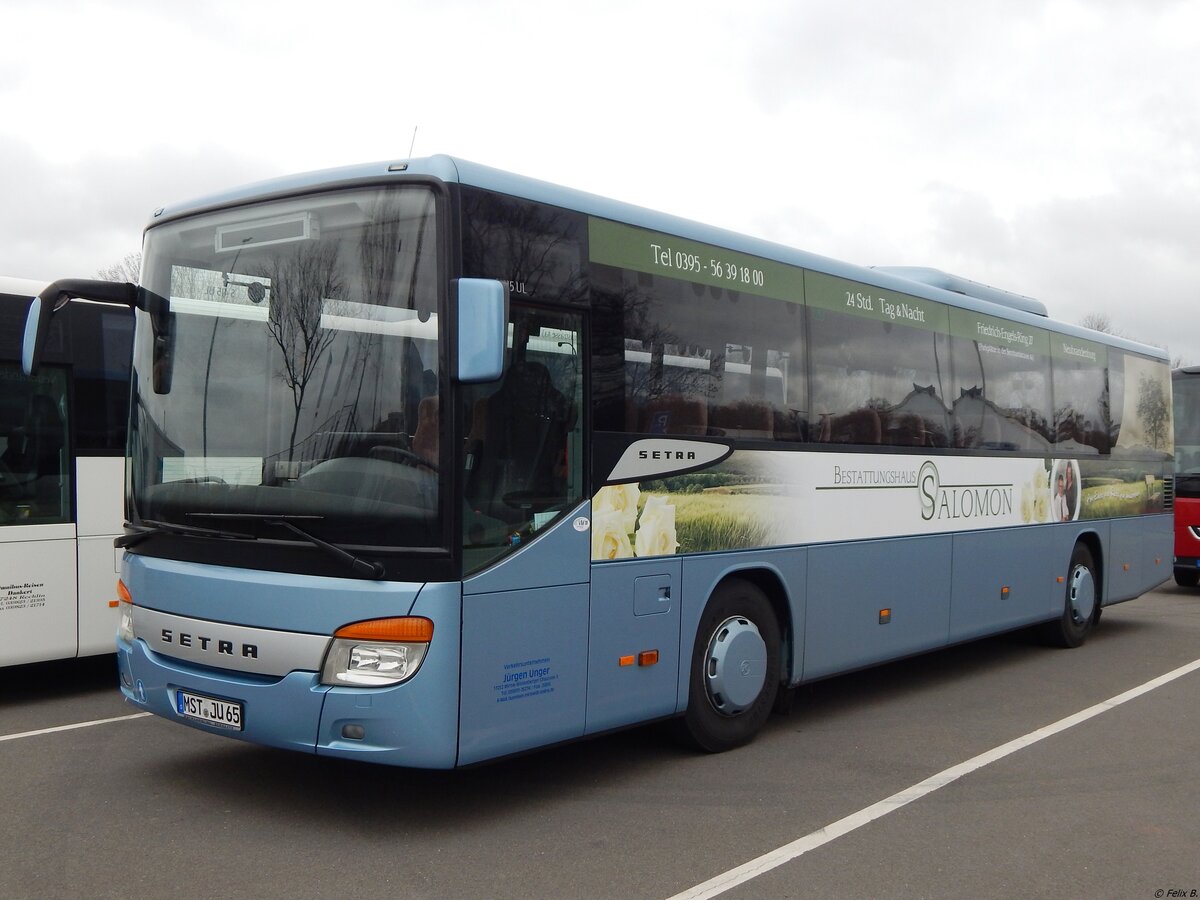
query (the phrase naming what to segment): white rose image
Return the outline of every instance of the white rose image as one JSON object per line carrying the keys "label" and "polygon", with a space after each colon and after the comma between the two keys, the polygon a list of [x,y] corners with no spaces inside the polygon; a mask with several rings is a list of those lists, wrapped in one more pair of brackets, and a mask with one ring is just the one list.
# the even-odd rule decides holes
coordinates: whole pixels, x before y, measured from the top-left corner
{"label": "white rose image", "polygon": [[648,496],[645,506],[641,514],[635,539],[634,550],[638,557],[669,555],[674,554],[678,547],[675,520],[676,507],[661,496]]}
{"label": "white rose image", "polygon": [[1038,524],[1050,521],[1052,489],[1049,475],[1039,460],[1032,464],[1031,473],[1028,480],[1021,488],[1021,513],[1023,522]]}
{"label": "white rose image", "polygon": [[591,530],[592,560],[607,560],[629,558],[633,556],[633,551],[624,522],[623,513],[610,509],[603,512],[593,511]]}
{"label": "white rose image", "polygon": [[621,515],[625,533],[629,534],[633,532],[637,518],[637,509],[641,490],[636,483],[602,486],[593,499],[593,517],[598,518],[608,512],[614,512]]}
{"label": "white rose image", "polygon": [[1021,507],[1022,521],[1025,523],[1031,523],[1035,521],[1035,499],[1039,492],[1036,484],[1031,483],[1023,486],[1021,497]]}

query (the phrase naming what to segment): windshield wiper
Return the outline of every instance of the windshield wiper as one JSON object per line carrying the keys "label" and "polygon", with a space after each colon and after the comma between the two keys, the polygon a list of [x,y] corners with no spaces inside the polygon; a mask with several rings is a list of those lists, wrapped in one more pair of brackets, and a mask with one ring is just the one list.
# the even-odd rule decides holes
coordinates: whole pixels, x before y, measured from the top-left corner
{"label": "windshield wiper", "polygon": [[252,513],[233,513],[206,512],[202,513],[189,513],[188,515],[216,518],[239,519],[252,519],[271,525],[282,527],[296,534],[349,567],[354,573],[363,577],[377,580],[383,577],[385,570],[381,563],[362,559],[341,547],[323,540],[294,524],[295,520],[307,521],[322,520],[324,516],[314,515],[296,515],[282,514],[276,515]]}
{"label": "windshield wiper", "polygon": [[[143,520],[144,526],[150,526],[131,534],[125,534],[114,539],[114,548],[128,548],[134,546],[155,535],[162,533],[230,540],[257,540],[256,536],[248,534],[166,522],[157,520]],[[142,526],[125,523],[127,527],[139,528]]]}

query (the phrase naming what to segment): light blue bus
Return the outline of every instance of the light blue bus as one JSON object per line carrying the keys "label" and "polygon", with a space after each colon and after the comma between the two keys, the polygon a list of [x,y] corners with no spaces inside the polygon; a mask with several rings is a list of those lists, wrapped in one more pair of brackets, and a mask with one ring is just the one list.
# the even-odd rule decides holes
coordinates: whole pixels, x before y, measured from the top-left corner
{"label": "light blue bus", "polygon": [[865,269],[443,156],[299,175],[156,211],[146,231],[141,285],[63,281],[45,290],[31,311],[24,348],[26,368],[37,369],[40,335],[64,297],[125,303],[137,308],[118,653],[122,690],[132,705],[193,728],[276,747],[405,766],[452,768],[670,717],[699,748],[719,752],[750,740],[790,689],[807,681],[1029,625],[1059,645],[1080,645],[1107,605],[1132,599],[1172,574],[1170,370],[1162,351],[1049,320],[1040,302],[925,269]]}

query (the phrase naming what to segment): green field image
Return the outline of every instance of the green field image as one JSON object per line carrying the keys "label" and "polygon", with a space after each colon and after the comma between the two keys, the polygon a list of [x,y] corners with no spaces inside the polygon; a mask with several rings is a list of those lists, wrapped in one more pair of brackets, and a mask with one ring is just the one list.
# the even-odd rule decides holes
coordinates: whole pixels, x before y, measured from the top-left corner
{"label": "green field image", "polygon": [[1145,479],[1138,481],[1129,481],[1114,477],[1093,477],[1083,479],[1082,504],[1079,515],[1080,519],[1091,519],[1137,515],[1150,511],[1163,509],[1164,482],[1162,478]]}
{"label": "green field image", "polygon": [[799,513],[797,499],[786,496],[788,488],[777,483],[769,483],[748,472],[710,471],[704,473],[688,474],[643,483],[640,504],[643,508],[648,495],[664,496],[675,508],[675,522],[680,553],[695,553],[769,546],[778,542],[782,524]]}

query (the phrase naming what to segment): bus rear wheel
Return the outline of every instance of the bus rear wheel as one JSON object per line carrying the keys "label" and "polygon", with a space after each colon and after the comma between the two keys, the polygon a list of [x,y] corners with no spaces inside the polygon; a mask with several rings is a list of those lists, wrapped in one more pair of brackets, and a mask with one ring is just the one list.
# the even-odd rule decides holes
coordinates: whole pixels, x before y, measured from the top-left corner
{"label": "bus rear wheel", "polygon": [[1174,571],[1174,579],[1178,586],[1193,588],[1200,584],[1200,570],[1183,570],[1176,568]]}
{"label": "bus rear wheel", "polygon": [[760,589],[745,580],[731,580],[720,585],[710,598],[698,627],[690,665],[689,700],[682,722],[684,737],[693,745],[707,752],[721,752],[748,743],[764,725],[772,710],[779,687],[781,662],[780,628],[771,604]]}
{"label": "bus rear wheel", "polygon": [[1068,571],[1063,612],[1059,619],[1045,625],[1044,636],[1049,644],[1072,649],[1083,644],[1099,617],[1100,601],[1100,587],[1092,554],[1085,544],[1075,544]]}

